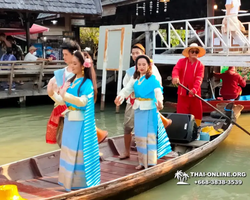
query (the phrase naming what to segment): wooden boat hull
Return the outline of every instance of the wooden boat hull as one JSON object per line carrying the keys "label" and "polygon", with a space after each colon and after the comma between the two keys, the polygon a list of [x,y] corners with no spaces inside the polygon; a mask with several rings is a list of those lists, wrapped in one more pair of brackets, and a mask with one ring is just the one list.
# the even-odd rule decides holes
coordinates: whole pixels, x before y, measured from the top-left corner
{"label": "wooden boat hull", "polygon": [[[195,141],[191,144],[177,144],[171,143],[176,147],[183,148],[190,151],[178,157],[165,160],[153,167],[144,170],[136,171],[131,171],[134,166],[130,169],[126,169],[132,172],[122,177],[107,181],[103,181],[100,185],[67,193],[57,184],[57,178],[59,162],[60,150],[33,157],[16,162],[1,166],[0,167],[0,185],[7,184],[13,184],[17,185],[21,196],[24,198],[33,200],[40,199],[52,200],[71,199],[87,199],[85,200],[101,199],[126,199],[120,195],[129,192],[125,192],[141,186],[140,192],[143,192],[147,188],[143,185],[149,185],[149,183],[157,184],[156,180],[182,169],[191,163],[197,161],[212,152],[228,135],[233,125],[229,125],[227,129],[223,133],[213,140],[208,142],[202,141]],[[103,163],[108,165],[109,163],[115,166],[122,165],[122,162],[130,162],[128,161],[121,161],[116,157],[124,151],[123,136],[116,136],[118,137],[109,138],[99,145],[100,151],[102,155],[100,156],[101,162],[101,175],[111,170],[103,168]],[[111,172],[110,176],[115,176],[115,172]],[[53,189],[49,189],[48,187],[53,187]],[[133,162],[137,163],[137,159]]]}
{"label": "wooden boat hull", "polygon": [[156,180],[161,177],[167,175],[172,172],[176,172],[179,169],[181,169],[192,162],[196,161],[212,152],[228,135],[231,131],[232,125],[222,134],[219,137],[203,146],[196,149],[188,153],[160,164],[142,171],[138,172],[122,178],[118,180],[113,181],[85,190],[79,190],[73,193],[68,194],[46,199],[47,200],[60,200],[66,197],[72,199],[90,200],[99,199],[105,199],[116,196],[117,199],[124,199],[121,197],[119,198],[119,193],[120,193],[133,188],[139,185],[143,185]]}

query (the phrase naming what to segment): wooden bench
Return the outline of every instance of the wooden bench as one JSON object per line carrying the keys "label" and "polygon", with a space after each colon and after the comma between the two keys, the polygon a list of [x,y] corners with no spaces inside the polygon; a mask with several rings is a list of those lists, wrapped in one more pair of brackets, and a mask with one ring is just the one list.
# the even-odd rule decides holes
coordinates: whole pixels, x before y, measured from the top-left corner
{"label": "wooden bench", "polygon": [[30,62],[22,61],[1,61],[0,64],[0,81],[4,81],[8,82],[9,86],[9,88],[8,93],[11,94],[12,84],[13,82],[22,81],[30,81],[37,82],[38,88],[38,92],[40,93],[42,85],[42,82],[45,81],[49,80],[54,75],[54,71],[62,68],[66,67],[66,64],[62,61],[53,61],[49,62],[41,61]]}

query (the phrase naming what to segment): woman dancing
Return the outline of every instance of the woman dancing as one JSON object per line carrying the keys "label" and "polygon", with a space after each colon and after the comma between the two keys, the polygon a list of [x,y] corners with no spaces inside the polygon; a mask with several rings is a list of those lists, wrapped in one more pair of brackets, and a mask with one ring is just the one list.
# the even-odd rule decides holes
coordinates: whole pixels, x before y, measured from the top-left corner
{"label": "woman dancing", "polygon": [[135,93],[135,101],[133,106],[134,112],[134,129],[135,137],[139,160],[139,166],[136,167],[136,169],[141,169],[150,167],[157,164],[157,159],[161,158],[171,152],[170,142],[159,114],[158,110],[163,109],[163,101],[162,88],[160,83],[152,73],[152,63],[149,57],[145,55],[139,55],[136,60],[136,69],[134,74],[125,88],[122,89],[118,95],[115,100],[115,103],[118,107],[124,100],[127,97],[133,92]]}
{"label": "woman dancing", "polygon": [[56,102],[60,105],[66,104],[67,110],[63,112],[64,118],[64,125],[62,137],[62,142],[60,159],[59,178],[58,183],[65,187],[66,191],[71,191],[71,189],[79,189],[94,186],[100,184],[100,166],[98,142],[96,133],[94,104],[97,93],[97,88],[95,72],[91,60],[84,57],[80,51],[76,51],[72,60],[72,71],[75,75],[67,82],[64,85],[60,90],[59,95],[55,92],[54,96]]}

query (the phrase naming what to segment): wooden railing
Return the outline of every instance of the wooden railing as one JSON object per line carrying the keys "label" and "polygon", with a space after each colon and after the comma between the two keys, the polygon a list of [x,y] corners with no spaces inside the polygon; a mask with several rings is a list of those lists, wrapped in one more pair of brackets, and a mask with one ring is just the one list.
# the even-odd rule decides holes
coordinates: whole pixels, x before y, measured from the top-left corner
{"label": "wooden railing", "polygon": [[32,62],[20,61],[1,61],[0,64],[0,82],[8,82],[9,87],[8,92],[10,95],[12,91],[12,83],[15,82],[32,82],[37,83],[38,89],[39,94],[42,86],[42,82],[45,81],[49,80],[53,75],[55,70],[60,69],[66,67],[66,64],[62,61],[53,61],[49,62],[41,61]]}

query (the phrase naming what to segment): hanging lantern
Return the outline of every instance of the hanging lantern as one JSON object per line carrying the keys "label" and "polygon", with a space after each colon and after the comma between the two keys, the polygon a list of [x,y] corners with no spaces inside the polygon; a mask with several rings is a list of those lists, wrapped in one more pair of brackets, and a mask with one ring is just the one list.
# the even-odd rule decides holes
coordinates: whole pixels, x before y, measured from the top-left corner
{"label": "hanging lantern", "polygon": [[143,14],[145,17],[146,9],[146,3],[144,1],[143,6]]}
{"label": "hanging lantern", "polygon": [[156,13],[159,13],[159,0],[157,0],[156,9]]}
{"label": "hanging lantern", "polygon": [[161,0],[159,1],[164,3],[164,12],[167,12],[167,3],[171,1],[169,0]]}
{"label": "hanging lantern", "polygon": [[149,5],[150,9],[150,14],[152,14],[153,4],[153,2],[151,0]]}
{"label": "hanging lantern", "polygon": [[164,12],[167,12],[167,2],[164,2]]}

